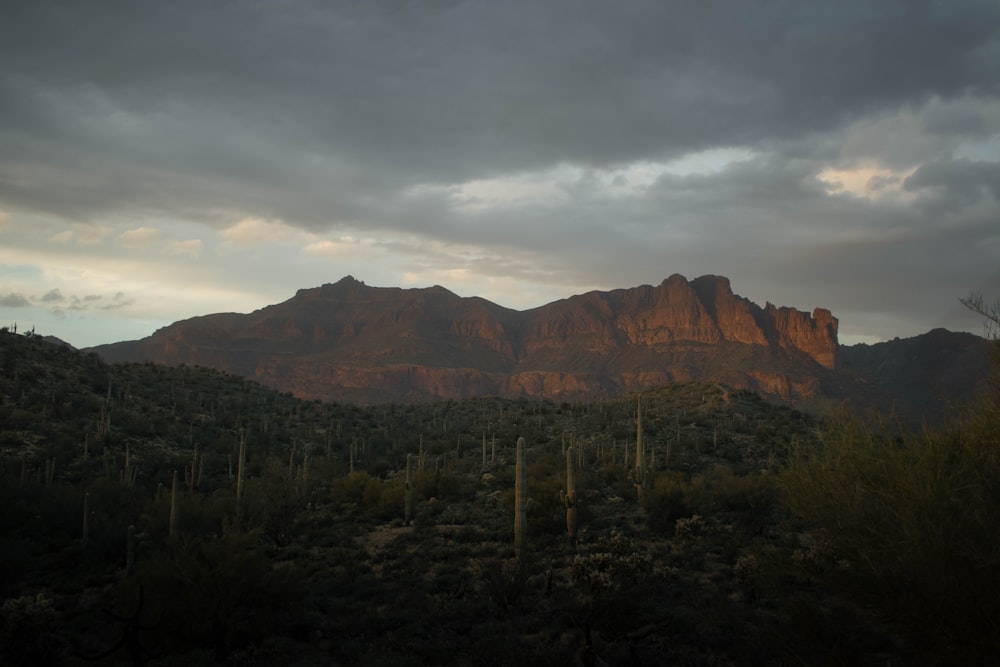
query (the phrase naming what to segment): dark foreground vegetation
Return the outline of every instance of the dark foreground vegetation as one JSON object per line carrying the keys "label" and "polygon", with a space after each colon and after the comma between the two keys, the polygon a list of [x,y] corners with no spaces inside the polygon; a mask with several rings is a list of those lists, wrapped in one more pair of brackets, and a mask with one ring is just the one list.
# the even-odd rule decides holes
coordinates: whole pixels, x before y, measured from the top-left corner
{"label": "dark foreground vegetation", "polygon": [[[974,406],[956,407],[950,424],[934,431],[908,432],[891,423],[823,422],[718,385],[677,385],[590,404],[489,399],[368,407],[300,401],[245,380],[199,368],[117,365],[42,340],[3,332],[0,346],[0,663],[16,665],[348,665],[944,665],[993,663],[1000,636],[1000,409],[996,392]],[[524,437],[525,495],[515,498],[515,442]],[[523,516],[521,557],[515,552],[515,507]]]}

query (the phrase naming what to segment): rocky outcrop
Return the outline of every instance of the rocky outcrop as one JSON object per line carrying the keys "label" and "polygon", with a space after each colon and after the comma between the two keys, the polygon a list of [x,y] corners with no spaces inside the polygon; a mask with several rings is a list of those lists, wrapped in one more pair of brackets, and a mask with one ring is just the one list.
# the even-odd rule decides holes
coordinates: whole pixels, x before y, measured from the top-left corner
{"label": "rocky outcrop", "polygon": [[733,293],[728,278],[706,275],[690,281],[676,274],[659,284],[579,295],[524,312],[507,309],[480,298],[462,298],[441,287],[410,289],[369,287],[349,276],[334,284],[298,291],[291,300],[244,315],[230,313],[205,316],[175,323],[142,340],[93,348],[108,360],[199,364],[242,375],[302,397],[366,402],[458,398],[485,394],[542,397],[595,397],[626,389],[689,380],[715,380],[789,400],[818,391],[825,373],[838,367],[837,320],[826,310],[804,311],[767,304],[763,308]]}

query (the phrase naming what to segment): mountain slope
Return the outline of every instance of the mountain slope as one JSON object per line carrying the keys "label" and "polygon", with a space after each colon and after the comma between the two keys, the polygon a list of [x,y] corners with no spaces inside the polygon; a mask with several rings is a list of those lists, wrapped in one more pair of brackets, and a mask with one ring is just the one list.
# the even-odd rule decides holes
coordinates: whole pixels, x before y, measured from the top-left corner
{"label": "mountain slope", "polygon": [[307,398],[383,401],[490,394],[547,397],[603,394],[626,388],[691,379],[718,379],[788,399],[815,383],[812,377],[836,366],[836,318],[819,308],[811,316],[796,309],[758,306],[732,293],[728,279],[707,275],[690,282],[676,274],[657,286],[587,293],[525,311],[510,310],[479,298],[462,298],[438,286],[424,289],[375,288],[347,276],[339,282],[298,292],[291,300],[244,315],[231,313],[202,316],[176,323],[145,339],[93,348],[108,360],[205,365],[252,378]]}
{"label": "mountain slope", "polygon": [[[910,374],[879,374],[881,357],[897,355],[898,344],[855,350],[837,345],[837,318],[821,307],[809,313],[768,303],[763,308],[733,293],[728,278],[706,275],[690,281],[676,274],[659,284],[578,295],[525,311],[510,310],[480,298],[462,298],[439,286],[420,289],[370,287],[349,276],[333,284],[298,291],[292,299],[248,314],[222,313],[179,321],[144,339],[92,348],[107,360],[202,365],[252,378],[266,385],[305,398],[371,403],[489,395],[555,398],[588,398],[683,381],[709,381],[758,392],[767,397],[820,410],[845,402],[859,410],[871,405],[886,410],[899,398],[897,385],[906,384],[900,410],[938,411],[941,394],[927,398],[939,385],[954,391],[974,385],[978,363],[976,337],[967,335],[954,343],[965,355],[958,371],[945,364]],[[929,350],[946,339],[940,336],[924,344]],[[948,372],[955,377],[941,384]],[[912,362],[919,366],[922,352]]]}

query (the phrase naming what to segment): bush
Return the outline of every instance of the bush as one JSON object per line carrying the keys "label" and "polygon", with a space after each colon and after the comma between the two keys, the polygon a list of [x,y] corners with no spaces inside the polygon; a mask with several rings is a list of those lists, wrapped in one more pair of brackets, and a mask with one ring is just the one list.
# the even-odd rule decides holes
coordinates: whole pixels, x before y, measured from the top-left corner
{"label": "bush", "polygon": [[667,471],[658,474],[654,477],[652,488],[645,490],[643,496],[643,506],[647,514],[647,520],[651,528],[666,532],[672,532],[677,519],[691,515],[693,510],[691,501],[690,484],[683,473]]}
{"label": "bush", "polygon": [[927,648],[946,654],[959,642],[975,662],[1000,643],[1000,487],[1000,452],[996,438],[1000,427],[1000,401],[995,398],[963,413],[947,428],[919,433],[898,432],[883,425],[872,430],[850,420],[827,426],[820,447],[798,450],[780,479],[791,509],[818,529],[834,550],[841,567],[830,576],[843,577],[854,592],[879,592],[883,610],[905,624],[916,638],[930,643]]}
{"label": "bush", "polygon": [[6,599],[0,607],[0,657],[11,662],[4,664],[60,665],[59,653],[61,648],[57,630],[59,621],[56,611],[51,600],[40,593],[34,596]]}
{"label": "bush", "polygon": [[330,488],[330,493],[331,499],[335,502],[353,502],[360,506],[364,504],[365,490],[371,478],[366,472],[360,471],[355,471],[344,477],[337,478],[332,481]]}
{"label": "bush", "polygon": [[286,614],[299,610],[294,601],[301,599],[302,591],[289,568],[274,568],[261,545],[259,531],[244,531],[228,523],[220,536],[193,540],[180,539],[151,557],[139,561],[136,576],[124,581],[119,591],[122,609],[134,609],[139,586],[144,586],[146,603],[140,621],[151,629],[148,638],[151,646],[158,643],[163,649],[196,648],[213,649],[217,661],[231,650],[285,630]]}

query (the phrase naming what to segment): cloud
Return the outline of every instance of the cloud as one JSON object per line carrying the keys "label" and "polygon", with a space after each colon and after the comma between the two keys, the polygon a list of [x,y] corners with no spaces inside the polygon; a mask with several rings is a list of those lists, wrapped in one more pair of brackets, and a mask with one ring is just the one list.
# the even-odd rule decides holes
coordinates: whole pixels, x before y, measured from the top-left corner
{"label": "cloud", "polygon": [[177,241],[170,244],[170,249],[172,253],[185,256],[191,259],[197,259],[201,256],[203,249],[203,242],[199,239],[191,239],[183,241]]}
{"label": "cloud", "polygon": [[0,306],[11,308],[21,308],[30,307],[31,303],[23,294],[17,293],[8,293],[4,295],[0,295]]}
{"label": "cloud", "polygon": [[873,200],[891,196],[899,197],[904,194],[903,181],[916,171],[916,167],[907,170],[897,171],[872,163],[862,163],[846,168],[826,168],[815,177],[824,183],[830,193],[836,194],[841,193]]}
{"label": "cloud", "polygon": [[41,297],[40,301],[44,303],[59,303],[64,302],[65,298],[59,289],[52,289],[45,294]]}
{"label": "cloud", "polygon": [[[859,115],[989,87],[1000,75],[1000,68],[990,50],[1000,9],[988,2],[933,3],[898,0],[876,5],[859,0],[834,5],[722,2],[712,11],[697,3],[609,7],[602,3],[448,3],[415,12],[395,12],[377,2],[355,7],[307,2],[292,14],[276,7],[229,7],[225,16],[194,2],[177,13],[135,8],[110,15],[65,4],[59,14],[26,8],[7,27],[2,54],[16,77],[7,77],[0,114],[14,139],[5,164],[34,169],[30,187],[6,181],[0,195],[6,199],[75,216],[148,207],[173,209],[178,198],[208,220],[222,207],[246,214],[259,204],[263,216],[314,228],[357,217],[383,195],[423,183],[479,181],[571,163],[602,168],[830,130]],[[162,58],[157,54],[177,52],[172,35],[187,34],[185,57]],[[966,116],[930,122],[932,127],[969,125]],[[282,58],[261,58],[262,44]],[[67,26],[90,25],[85,35]]]}
{"label": "cloud", "polygon": [[921,193],[923,205],[940,212],[954,212],[977,205],[985,198],[989,198],[994,203],[1000,202],[1000,162],[976,162],[964,159],[957,160],[939,160],[923,164],[903,182],[902,187],[908,191]]}
{"label": "cloud", "polygon": [[344,237],[336,241],[327,239],[314,241],[306,245],[303,249],[304,254],[318,257],[333,258],[340,258],[347,257],[360,251],[360,244],[355,241],[352,237]]}
{"label": "cloud", "polygon": [[113,297],[111,303],[107,303],[100,306],[100,310],[109,311],[118,310],[130,307],[135,304],[135,299],[127,298],[124,293],[118,292]]}
{"label": "cloud", "polygon": [[[270,298],[350,273],[387,284],[439,282],[512,300],[504,305],[535,305],[582,290],[658,282],[671,273],[730,275],[736,290],[759,301],[834,307],[846,328],[854,316],[891,308],[896,322],[924,322],[928,308],[945,310],[945,293],[964,294],[1000,263],[995,229],[1000,151],[1000,6],[990,0],[847,0],[835,3],[722,0],[611,4],[595,0],[423,3],[400,11],[386,3],[330,3],[302,0],[294,5],[214,5],[194,1],[110,8],[58,1],[26,4],[0,26],[0,209],[12,216],[4,228],[4,261],[44,267],[44,282],[5,281],[12,293],[38,294],[52,283],[103,296],[123,284],[141,312],[157,303],[174,317]],[[913,304],[892,289],[935,295],[935,306]],[[266,276],[254,268],[265,255],[273,268]],[[114,302],[91,301],[91,313]]]}
{"label": "cloud", "polygon": [[247,217],[221,231],[220,235],[226,240],[239,246],[258,245],[279,242],[289,238],[291,230],[281,221]]}
{"label": "cloud", "polygon": [[74,243],[79,246],[94,246],[100,243],[108,236],[112,233],[111,229],[105,226],[85,224],[74,224],[70,229],[66,229],[50,236],[49,241],[64,245]]}
{"label": "cloud", "polygon": [[143,249],[154,245],[161,237],[159,230],[149,227],[141,227],[122,232],[118,237],[118,244],[126,248],[135,249]]}

